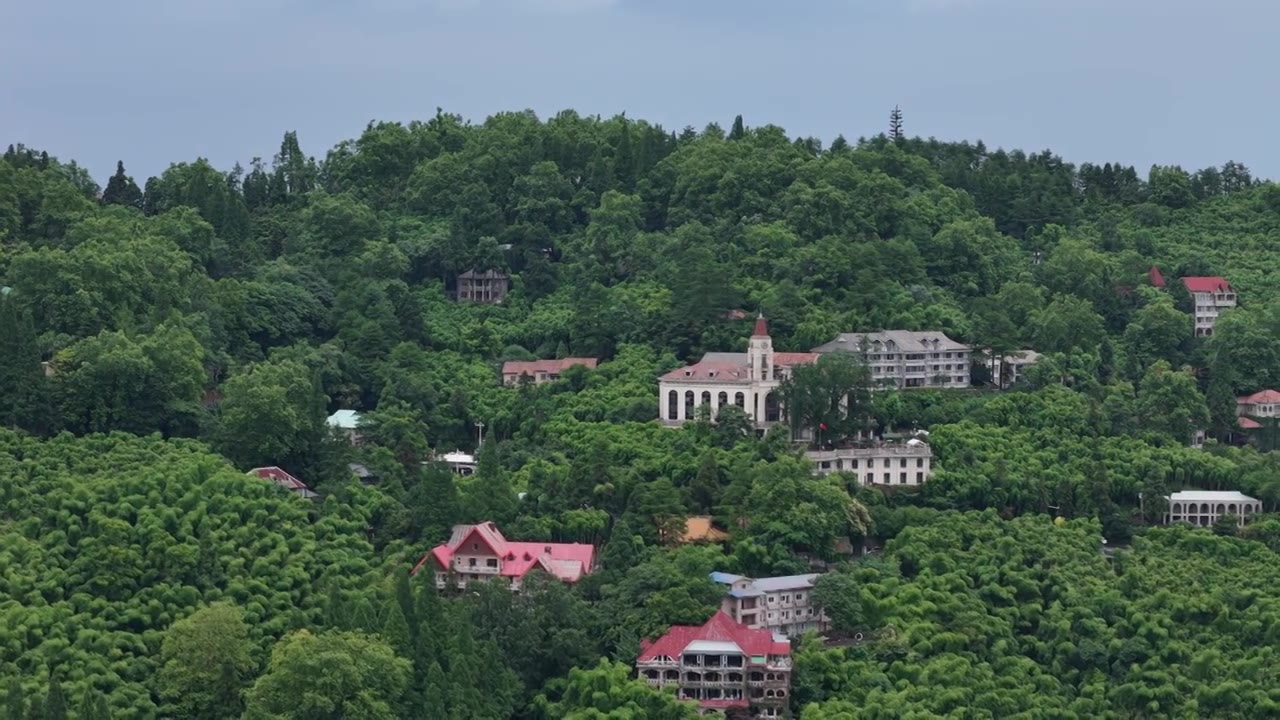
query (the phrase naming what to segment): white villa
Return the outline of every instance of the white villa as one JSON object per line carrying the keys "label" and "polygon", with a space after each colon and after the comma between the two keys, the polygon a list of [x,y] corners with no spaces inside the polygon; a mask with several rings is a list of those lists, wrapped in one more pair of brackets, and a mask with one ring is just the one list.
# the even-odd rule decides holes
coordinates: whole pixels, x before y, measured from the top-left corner
{"label": "white villa", "polygon": [[1168,498],[1168,509],[1164,518],[1165,524],[1186,523],[1200,527],[1212,527],[1221,517],[1229,515],[1236,517],[1238,525],[1242,527],[1250,521],[1253,516],[1263,511],[1261,501],[1236,491],[1207,491],[1191,490],[1172,493]]}
{"label": "white villa", "polygon": [[709,352],[697,363],[669,372],[659,378],[660,402],[660,418],[666,425],[677,426],[694,418],[697,407],[708,405],[712,419],[718,417],[721,408],[732,404],[742,408],[753,421],[757,430],[766,430],[783,419],[776,391],[794,366],[815,363],[818,353],[799,353],[775,352],[764,316],[759,316],[756,321],[747,353]]}
{"label": "white villa", "polygon": [[848,472],[856,475],[862,485],[902,486],[919,486],[928,481],[932,473],[932,453],[930,447],[921,440],[914,438],[903,443],[872,442],[854,444],[850,446],[806,451],[805,455],[813,464],[817,473],[823,475],[835,472]]}
{"label": "white villa", "polygon": [[953,340],[940,331],[916,331],[895,330],[869,333],[841,333],[836,339],[813,349],[813,353],[846,352],[859,354],[870,368],[872,383],[876,385],[901,388],[933,387],[938,388],[964,388],[970,385],[970,365],[971,347]]}

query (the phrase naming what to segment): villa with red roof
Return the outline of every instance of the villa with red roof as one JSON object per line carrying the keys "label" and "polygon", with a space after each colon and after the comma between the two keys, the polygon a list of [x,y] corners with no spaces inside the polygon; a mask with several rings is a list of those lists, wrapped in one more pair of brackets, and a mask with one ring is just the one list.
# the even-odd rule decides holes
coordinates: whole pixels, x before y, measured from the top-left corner
{"label": "villa with red roof", "polygon": [[654,641],[642,640],[636,664],[638,675],[653,687],[674,687],[679,698],[697,701],[703,711],[724,711],[734,708],[746,709],[754,717],[771,718],[784,716],[787,707],[792,667],[790,642],[766,629],[752,629],[736,622],[723,611],[718,611],[702,626],[674,626],[662,637]]}
{"label": "villa with red roof", "polygon": [[1259,429],[1263,426],[1254,418],[1273,418],[1280,417],[1280,392],[1273,389],[1268,389],[1246,396],[1237,398],[1237,423],[1241,429],[1246,431]]}
{"label": "villa with red roof", "polygon": [[505,385],[515,385],[519,383],[522,377],[528,377],[534,385],[559,380],[562,373],[569,368],[575,366],[582,366],[593,370],[597,365],[598,360],[594,358],[562,358],[555,359],[528,361],[508,361],[503,364],[502,371],[502,377]]}
{"label": "villa with red roof", "polygon": [[1208,277],[1185,277],[1180,280],[1194,301],[1195,335],[1199,337],[1212,336],[1219,314],[1237,306],[1236,294],[1224,277],[1217,276]]}
{"label": "villa with red roof", "polygon": [[414,576],[425,567],[434,573],[436,588],[441,589],[452,586],[463,590],[469,583],[499,579],[510,584],[512,591],[519,591],[525,577],[536,571],[543,572],[564,582],[574,583],[593,569],[594,546],[587,544],[567,543],[515,542],[507,540],[491,521],[478,524],[454,526],[449,541],[427,552],[411,571]]}
{"label": "villa with red roof", "polygon": [[721,409],[731,404],[743,409],[752,420],[757,430],[766,430],[783,419],[777,389],[795,366],[815,363],[819,355],[815,353],[775,352],[763,315],[756,319],[747,353],[715,352],[705,354],[699,362],[667,373],[659,378],[659,410],[661,420],[667,425],[678,426],[694,418],[698,407],[708,406],[712,420],[718,417]]}
{"label": "villa with red roof", "polygon": [[291,491],[301,497],[308,499],[320,498],[319,494],[314,491],[301,481],[280,467],[274,466],[253,468],[247,474],[272,482],[278,486]]}

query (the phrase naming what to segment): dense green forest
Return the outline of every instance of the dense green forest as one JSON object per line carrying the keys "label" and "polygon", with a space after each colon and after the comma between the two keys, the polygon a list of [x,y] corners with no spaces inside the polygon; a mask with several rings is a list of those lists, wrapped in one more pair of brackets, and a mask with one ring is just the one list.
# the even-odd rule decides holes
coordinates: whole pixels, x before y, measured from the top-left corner
{"label": "dense green forest", "polygon": [[[897,136],[823,142],[741,122],[675,132],[624,117],[503,113],[476,125],[442,112],[427,122],[373,124],[317,159],[287,132],[276,157],[225,170],[195,158],[139,183],[121,165],[103,188],[75,163],[15,144],[0,159],[0,458],[0,718],[685,718],[697,713],[630,676],[639,641],[675,624],[701,624],[720,603],[712,569],[758,576],[806,571],[812,558],[836,562],[837,537],[885,548],[826,577],[820,589],[838,629],[869,635],[859,646],[799,643],[792,712],[799,717],[1269,717],[1277,714],[1280,520],[1202,530],[1154,528],[1165,493],[1185,487],[1238,490],[1280,505],[1280,459],[1273,434],[1236,446],[1235,396],[1280,386],[1280,189],[1234,162],[1198,171],[1070,163],[1056,156]],[[865,409],[879,427],[928,429],[937,471],[920,491],[882,492],[843,475],[817,477],[783,432],[756,437],[740,414],[669,429],[658,424],[657,376],[708,351],[743,350],[756,312],[765,313],[778,350],[805,351],[845,331],[934,329],[993,353],[1033,347],[1044,356],[1016,386],[997,391],[977,365],[972,390],[876,391]],[[406,571],[456,523],[495,520],[510,538],[595,543],[601,567],[576,585],[441,595]],[[1225,275],[1241,299],[1209,338],[1198,338],[1176,277]],[[598,356],[598,369],[570,368],[557,383],[503,387],[496,371],[502,360]],[[511,274],[512,290],[500,306],[452,302],[459,273],[488,268]],[[732,534],[725,546],[670,545],[688,513],[714,514]],[[280,465],[322,493],[310,502],[244,473],[256,465]],[[339,407],[360,410],[366,443],[357,449],[327,431],[324,418]],[[423,457],[476,446],[483,422],[478,473],[462,479]],[[362,463],[380,478],[373,487],[354,479],[348,464]],[[1172,281],[1165,291],[1149,286],[1152,265]],[[1203,450],[1187,446],[1196,429],[1213,437]]]}

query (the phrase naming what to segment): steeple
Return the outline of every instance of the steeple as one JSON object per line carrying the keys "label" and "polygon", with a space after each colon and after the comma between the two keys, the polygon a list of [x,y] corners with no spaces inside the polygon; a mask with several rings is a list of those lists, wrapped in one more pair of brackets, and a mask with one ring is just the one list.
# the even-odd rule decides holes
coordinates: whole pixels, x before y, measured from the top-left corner
{"label": "steeple", "polygon": [[767,337],[769,334],[767,328],[767,323],[761,311],[756,319],[753,332],[752,337]]}

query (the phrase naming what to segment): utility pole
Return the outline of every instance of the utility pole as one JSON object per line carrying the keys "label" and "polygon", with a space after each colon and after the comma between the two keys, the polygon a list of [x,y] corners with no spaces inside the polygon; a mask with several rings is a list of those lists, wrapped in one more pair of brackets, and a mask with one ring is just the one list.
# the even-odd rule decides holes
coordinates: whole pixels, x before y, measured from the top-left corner
{"label": "utility pole", "polygon": [[479,436],[478,441],[477,450],[483,444],[484,436],[483,431],[485,424],[483,421],[476,421],[475,425],[478,429]]}

